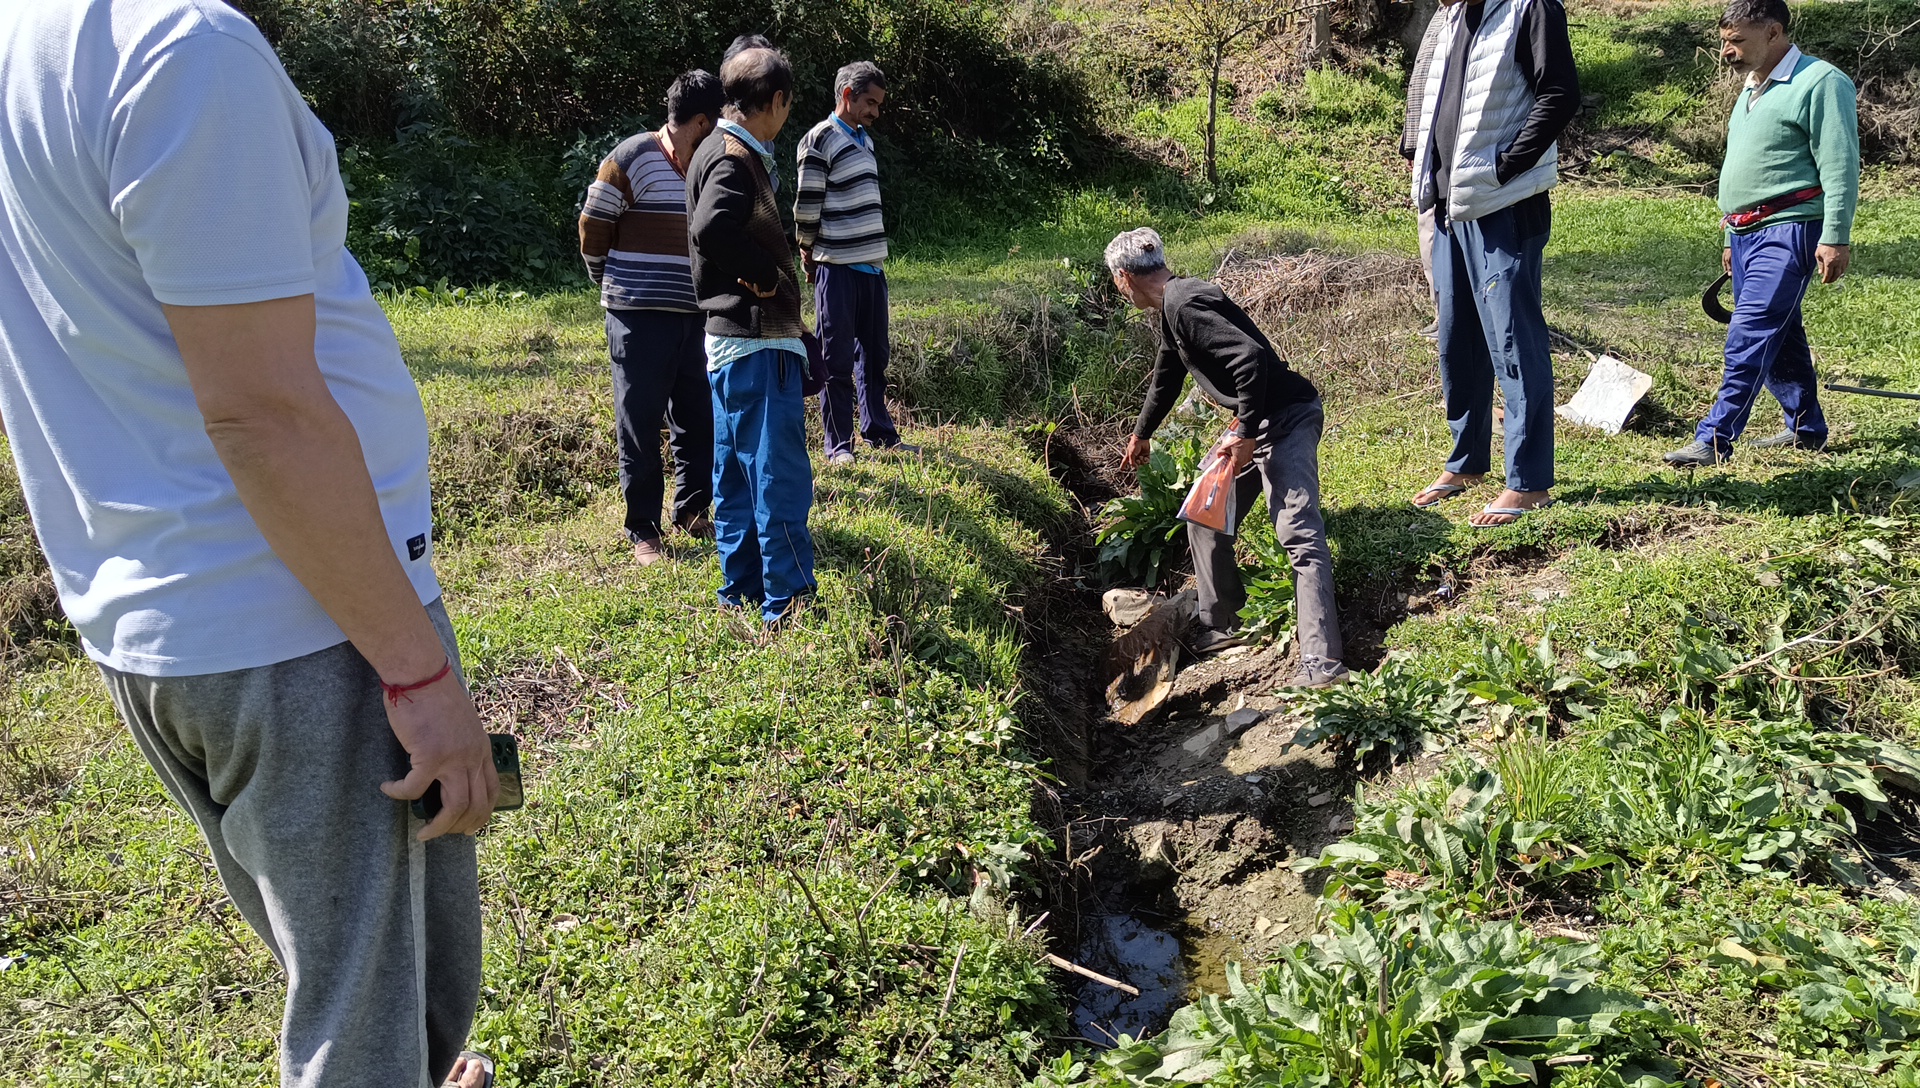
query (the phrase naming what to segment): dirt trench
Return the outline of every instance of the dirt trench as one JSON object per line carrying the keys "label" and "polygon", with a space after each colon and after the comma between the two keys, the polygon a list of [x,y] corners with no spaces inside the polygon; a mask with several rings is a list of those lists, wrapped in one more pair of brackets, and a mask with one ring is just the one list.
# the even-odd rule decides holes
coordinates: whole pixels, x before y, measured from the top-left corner
{"label": "dirt trench", "polygon": [[[1055,540],[1064,574],[1028,608],[1034,647],[1028,670],[1045,706],[1045,738],[1060,786],[1043,800],[1053,819],[1061,879],[1054,881],[1049,929],[1054,951],[1082,967],[1136,988],[1137,996],[1096,981],[1079,982],[1072,1013],[1075,1030],[1090,1043],[1109,1046],[1122,1034],[1138,1037],[1163,1029],[1169,1015],[1201,993],[1225,991],[1227,963],[1239,961],[1252,976],[1276,948],[1314,932],[1320,882],[1292,871],[1291,862],[1313,855],[1351,829],[1354,767],[1324,749],[1289,746],[1302,721],[1275,692],[1298,666],[1292,648],[1246,647],[1196,662],[1184,659],[1165,704],[1135,727],[1112,719],[1101,683],[1102,658],[1118,632],[1101,609],[1099,592],[1073,576],[1091,561],[1092,526],[1103,504],[1132,486],[1116,464],[1123,432],[1084,426],[1055,432],[1036,450],[1075,498],[1082,516]],[[1341,621],[1359,636],[1350,642],[1377,657],[1384,629],[1399,617],[1379,614],[1383,602],[1403,602],[1405,595],[1383,594],[1379,600],[1341,600]]]}

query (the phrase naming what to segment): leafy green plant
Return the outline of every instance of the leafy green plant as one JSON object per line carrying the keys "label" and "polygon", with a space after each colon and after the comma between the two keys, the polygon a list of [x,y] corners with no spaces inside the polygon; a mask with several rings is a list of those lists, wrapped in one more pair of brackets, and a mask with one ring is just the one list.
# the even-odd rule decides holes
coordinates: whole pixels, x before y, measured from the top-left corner
{"label": "leafy green plant", "polygon": [[1602,745],[1611,757],[1600,794],[1586,819],[1590,836],[1640,860],[1676,860],[1675,853],[1708,856],[1746,872],[1779,871],[1825,875],[1846,884],[1864,884],[1867,878],[1853,840],[1854,819],[1831,787],[1852,793],[1859,780],[1852,776],[1820,777],[1791,772],[1786,762],[1772,749],[1743,750],[1712,730],[1696,713],[1674,705],[1656,719],[1636,711],[1629,713],[1603,737]]}
{"label": "leafy green plant", "polygon": [[1251,986],[1229,967],[1230,997],[1210,996],[1176,1014],[1167,1032],[1148,1040],[1124,1041],[1092,1063],[1083,1083],[1106,1086],[1307,1085],[1347,1088],[1456,1085],[1483,1086],[1537,1083],[1564,1067],[1583,1066],[1583,1084],[1652,1088],[1675,1083],[1673,1068],[1655,1059],[1656,1031],[1674,1029],[1666,1015],[1646,1001],[1597,986],[1596,946],[1537,937],[1517,922],[1476,923],[1443,919],[1429,912],[1406,918],[1347,907],[1336,914],[1325,933],[1289,949]]}
{"label": "leafy green plant", "polygon": [[1247,601],[1239,613],[1242,624],[1242,633],[1249,638],[1272,639],[1282,647],[1292,638],[1296,622],[1295,584],[1290,560],[1279,545],[1264,537],[1256,537],[1253,542],[1254,562],[1243,578]]}
{"label": "leafy green plant", "polygon": [[1329,872],[1327,893],[1379,905],[1397,913],[1420,908],[1464,909],[1478,915],[1512,913],[1536,890],[1565,882],[1572,875],[1618,862],[1612,854],[1588,854],[1569,841],[1563,828],[1547,820],[1518,820],[1500,776],[1476,762],[1460,758],[1430,780],[1376,802],[1360,801],[1355,811],[1356,828],[1348,837],[1325,848],[1319,857],[1295,863],[1296,872]]}
{"label": "leafy green plant", "polygon": [[1196,428],[1167,428],[1156,441],[1148,461],[1138,469],[1139,495],[1114,498],[1102,511],[1102,526],[1096,538],[1098,566],[1105,579],[1153,588],[1161,584],[1173,557],[1184,544],[1184,524],[1179,518],[1179,509],[1194,479],[1207,445]]}
{"label": "leafy green plant", "polygon": [[1830,928],[1803,933],[1783,923],[1741,923],[1715,947],[1710,961],[1743,974],[1786,997],[1793,1010],[1793,1037],[1781,1041],[1801,1048],[1839,1046],[1851,1049],[1868,1065],[1891,1064],[1902,1054],[1910,1070],[1920,1058],[1914,1049],[1920,1042],[1920,929],[1898,926],[1875,937],[1853,936]]}
{"label": "leafy green plant", "polygon": [[1531,648],[1515,637],[1489,633],[1483,637],[1479,652],[1462,669],[1454,682],[1486,709],[1489,724],[1497,735],[1505,735],[1526,726],[1542,730],[1555,721],[1591,716],[1592,705],[1584,700],[1593,687],[1586,677],[1563,668],[1555,651],[1550,627]]}
{"label": "leafy green plant", "polygon": [[1390,656],[1374,674],[1355,673],[1348,683],[1305,693],[1297,696],[1310,719],[1288,743],[1289,747],[1308,747],[1331,739],[1340,742],[1357,762],[1378,750],[1384,751],[1391,762],[1411,753],[1437,748],[1456,730],[1468,703],[1466,694],[1447,683],[1407,672],[1403,657]]}

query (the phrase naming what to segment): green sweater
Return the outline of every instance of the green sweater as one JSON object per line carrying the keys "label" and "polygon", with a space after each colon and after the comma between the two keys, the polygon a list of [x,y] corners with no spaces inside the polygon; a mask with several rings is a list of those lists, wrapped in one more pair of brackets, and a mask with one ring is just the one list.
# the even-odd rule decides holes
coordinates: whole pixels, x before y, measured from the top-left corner
{"label": "green sweater", "polygon": [[1729,119],[1727,151],[1720,178],[1719,205],[1723,213],[1741,212],[1817,184],[1824,195],[1780,212],[1738,234],[1786,222],[1821,221],[1820,244],[1847,245],[1857,205],[1860,167],[1855,84],[1828,62],[1802,56],[1788,80],[1770,85],[1749,110],[1750,89],[1741,91]]}

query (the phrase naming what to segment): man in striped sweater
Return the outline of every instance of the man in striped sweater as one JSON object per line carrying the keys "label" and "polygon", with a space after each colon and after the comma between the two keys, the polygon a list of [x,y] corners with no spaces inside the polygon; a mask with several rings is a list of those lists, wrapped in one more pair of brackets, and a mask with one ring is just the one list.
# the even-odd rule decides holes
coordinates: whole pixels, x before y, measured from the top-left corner
{"label": "man in striped sweater", "polygon": [[831,464],[851,464],[855,456],[854,413],[857,400],[860,434],[874,448],[913,453],[918,449],[903,442],[885,404],[886,368],[889,356],[888,293],[882,265],[888,253],[874,150],[868,127],[877,119],[887,91],[884,75],[873,62],[859,61],[842,67],[835,77],[835,113],[809,130],[799,146],[795,228],[808,278],[814,284],[817,321],[828,372],[822,403],[826,450]]}
{"label": "man in striped sweater", "polygon": [[694,535],[709,535],[713,480],[714,426],[704,350],[703,325],[690,268],[685,173],[696,149],[714,129],[725,100],[720,80],[702,69],[682,74],[667,91],[667,125],[626,139],[606,158],[588,191],[579,223],[580,247],[590,276],[601,288],[612,367],[621,486],[626,505],[625,527],[637,562],[648,566],[667,557],[662,541],[663,485],[659,438],[664,415],[674,460],[673,524]]}

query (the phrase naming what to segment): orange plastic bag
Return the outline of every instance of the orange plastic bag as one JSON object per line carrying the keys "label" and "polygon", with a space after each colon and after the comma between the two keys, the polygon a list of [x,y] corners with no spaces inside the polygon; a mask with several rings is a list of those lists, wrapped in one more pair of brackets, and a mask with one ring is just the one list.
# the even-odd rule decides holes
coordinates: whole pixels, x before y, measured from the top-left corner
{"label": "orange plastic bag", "polygon": [[1237,491],[1232,463],[1232,448],[1239,438],[1230,431],[1219,440],[1203,462],[1199,474],[1182,505],[1178,516],[1183,520],[1224,535],[1232,536],[1237,534]]}

